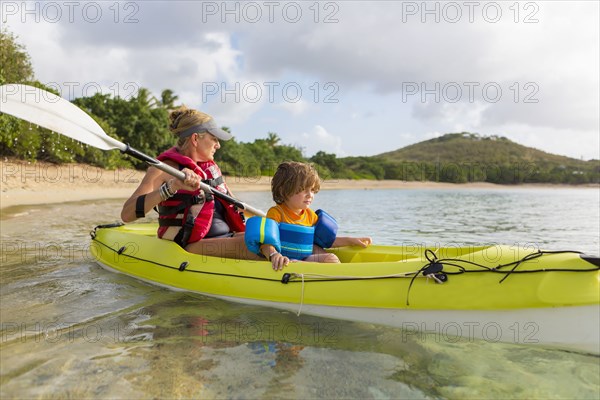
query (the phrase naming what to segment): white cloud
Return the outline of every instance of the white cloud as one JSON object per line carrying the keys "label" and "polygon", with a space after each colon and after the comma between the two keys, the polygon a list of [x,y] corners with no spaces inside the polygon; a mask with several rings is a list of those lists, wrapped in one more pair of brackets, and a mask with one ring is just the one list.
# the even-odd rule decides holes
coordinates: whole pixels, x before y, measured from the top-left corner
{"label": "white cloud", "polygon": [[[198,105],[203,98],[202,91],[207,83],[215,83],[220,84],[223,79],[233,81],[240,77],[240,72],[236,62],[240,52],[232,48],[230,35],[223,33],[201,33],[193,36],[193,43],[170,43],[154,47],[143,47],[129,46],[125,43],[117,46],[111,44],[88,42],[73,46],[63,25],[42,22],[35,24],[17,25],[11,28],[19,37],[19,41],[26,45],[26,49],[31,55],[36,77],[44,83],[54,82],[65,88],[65,93],[69,93],[68,87],[76,89],[70,91],[77,97],[85,95],[81,90],[87,86],[102,86],[105,93],[132,94],[124,88],[130,82],[136,87],[147,87],[157,96],[163,89],[172,88],[185,101],[190,100],[199,101],[193,105]],[[194,92],[195,96],[188,94]]]}
{"label": "white cloud", "polygon": [[445,134],[437,131],[433,131],[435,132],[428,132],[424,134],[424,136],[426,139],[427,140],[435,138],[437,138]]}
{"label": "white cloud", "polygon": [[301,99],[296,102],[289,102],[285,101],[277,106],[287,111],[294,116],[298,116],[304,113],[308,110],[309,104],[305,101]]}
{"label": "white cloud", "polygon": [[[453,24],[442,17],[439,23],[432,22],[435,16],[427,15],[429,23],[422,23],[423,14],[419,13],[402,21],[405,2],[340,2],[339,22],[335,24],[315,24],[305,31],[298,26],[282,30],[276,35],[266,34],[268,26],[247,32],[245,57],[250,68],[272,73],[281,73],[286,70],[302,71],[324,80],[334,79],[344,93],[355,91],[358,97],[365,86],[379,94],[403,91],[408,83],[426,83],[428,87],[457,83],[464,88],[463,102],[468,96],[466,84],[475,84],[474,97],[469,103],[485,101],[488,105],[480,117],[481,123],[518,123],[564,129],[575,126],[588,131],[598,128],[599,90],[598,70],[599,46],[598,2],[563,2],[519,3],[516,9],[513,3],[493,3],[501,7],[502,17],[498,23],[487,22],[494,15],[489,9],[485,21],[482,2],[475,10],[473,23],[468,22],[468,11],[464,6],[461,22]],[[489,84],[501,88],[502,102],[490,101],[481,90]],[[539,106],[526,102],[528,95],[539,102]],[[444,122],[446,114],[439,112],[440,122]],[[427,3],[411,3],[420,9]],[[427,7],[444,5],[437,2]],[[441,103],[450,104],[442,96]]]}
{"label": "white cloud", "polygon": [[480,101],[476,101],[472,103],[467,102],[447,103],[441,102],[415,103],[413,110],[413,115],[417,118],[425,120],[436,120],[441,124],[448,127],[448,129],[454,131],[475,130],[481,128],[484,113],[491,105]]}
{"label": "white cloud", "polygon": [[[463,13],[459,22],[449,22],[453,15],[446,2],[335,2],[336,10],[318,2],[319,15],[313,2],[300,3],[304,17],[295,24],[282,19],[282,5],[275,9],[274,22],[267,21],[268,10],[263,7],[263,19],[256,24],[243,19],[237,23],[231,14],[205,15],[205,2],[159,1],[137,3],[136,24],[114,23],[114,4],[100,2],[105,16],[98,24],[80,20],[80,7],[74,23],[63,20],[56,23],[24,21],[21,15],[9,16],[7,27],[17,34],[31,56],[36,75],[42,82],[96,82],[111,94],[116,88],[129,95],[125,85],[130,82],[150,89],[156,96],[165,88],[173,89],[183,102],[213,114],[223,125],[236,125],[235,130],[262,134],[268,131],[295,132],[308,132],[309,138],[343,155],[340,137],[326,132],[323,125],[343,130],[344,148],[354,155],[390,152],[390,134],[398,144],[404,141],[399,132],[411,133],[415,141],[427,137],[426,132],[477,130],[482,134],[514,131],[518,137],[539,139],[538,147],[571,155],[590,154],[589,147],[597,142],[599,124],[599,2],[492,2],[502,8],[502,19],[495,24],[485,20],[483,12],[484,3],[477,3],[471,24],[466,3],[456,3]],[[327,81],[338,86],[336,110],[320,102],[306,103],[307,97],[296,103],[264,100],[248,101],[241,92],[239,101],[222,92],[239,84],[289,81],[318,83],[322,89]],[[461,100],[453,102],[443,96],[437,101],[423,101],[420,92],[406,100],[406,84],[444,85],[455,82],[464,89]],[[481,90],[486,83],[496,84],[503,90],[500,102],[487,100]],[[408,12],[407,6],[439,8],[441,15]],[[206,85],[217,84],[219,91],[208,96]],[[472,100],[465,83],[477,83]],[[360,142],[365,129],[372,133],[368,143]],[[121,20],[132,10],[121,8]],[[524,102],[530,94],[538,103]],[[323,23],[328,15],[338,22]],[[294,137],[306,147],[305,138]],[[538,22],[525,23],[527,16]],[[225,3],[210,3],[220,8]]]}
{"label": "white cloud", "polygon": [[311,131],[302,133],[298,136],[300,144],[304,151],[305,155],[310,156],[314,155],[317,151],[322,151],[335,154],[339,157],[343,157],[347,155],[342,147],[342,138],[330,133],[321,125],[315,125]]}
{"label": "white cloud", "polygon": [[489,127],[487,134],[507,137],[511,140],[523,145],[539,149],[553,154],[566,155],[575,158],[581,158],[585,160],[596,159],[600,159],[600,136],[597,131],[585,131],[574,129],[558,129],[546,127],[536,128],[522,124],[507,124],[501,126],[493,127]]}

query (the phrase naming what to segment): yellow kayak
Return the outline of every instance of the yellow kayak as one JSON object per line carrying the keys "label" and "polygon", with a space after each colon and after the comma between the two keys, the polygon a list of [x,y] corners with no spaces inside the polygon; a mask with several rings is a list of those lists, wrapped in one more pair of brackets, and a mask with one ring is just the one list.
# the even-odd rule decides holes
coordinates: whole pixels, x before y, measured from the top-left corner
{"label": "yellow kayak", "polygon": [[416,246],[371,246],[365,249],[351,247],[332,250],[343,264],[328,264],[300,262],[290,264],[284,271],[273,271],[269,262],[226,259],[188,253],[176,244],[156,237],[157,224],[131,224],[116,226],[99,226],[92,231],[91,253],[101,266],[155,284],[178,290],[183,290],[234,301],[280,308],[300,313],[400,327],[409,335],[436,335],[442,340],[458,337],[508,343],[536,344],[600,355],[600,259],[575,252],[548,252],[535,249],[496,245],[467,247],[427,248]]}

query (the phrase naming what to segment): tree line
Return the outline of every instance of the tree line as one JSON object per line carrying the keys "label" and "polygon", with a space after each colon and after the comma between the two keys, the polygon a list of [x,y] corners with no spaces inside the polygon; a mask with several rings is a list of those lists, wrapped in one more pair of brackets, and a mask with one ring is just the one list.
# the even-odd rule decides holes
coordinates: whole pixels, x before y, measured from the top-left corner
{"label": "tree line", "polygon": [[[220,151],[216,153],[216,159],[225,175],[249,177],[272,176],[278,164],[283,161],[300,161],[313,163],[323,179],[392,179],[408,181],[430,181],[459,183],[479,181],[506,184],[532,183],[536,182],[581,184],[600,182],[600,170],[597,160],[568,166],[551,163],[511,162],[491,158],[482,163],[464,161],[448,163],[428,160],[416,161],[391,160],[381,157],[341,157],[321,151],[310,157],[304,156],[302,148],[281,143],[280,137],[275,132],[269,132],[263,137],[247,143],[234,140],[222,141]],[[148,89],[140,88],[135,96],[125,99],[107,94],[97,93],[88,97],[76,98],[73,102],[93,117],[107,134],[149,155],[156,155],[174,145],[175,139],[168,129],[168,112],[177,106],[178,97],[171,89],[163,90],[159,96],[154,96]],[[33,161],[37,160],[55,163],[85,163],[108,169],[133,167],[140,169],[146,166],[140,161],[123,156],[117,151],[102,151],[2,113],[0,117],[0,156]],[[24,83],[57,93],[35,80],[29,56],[13,35],[4,29],[0,34],[0,85],[7,83]]]}

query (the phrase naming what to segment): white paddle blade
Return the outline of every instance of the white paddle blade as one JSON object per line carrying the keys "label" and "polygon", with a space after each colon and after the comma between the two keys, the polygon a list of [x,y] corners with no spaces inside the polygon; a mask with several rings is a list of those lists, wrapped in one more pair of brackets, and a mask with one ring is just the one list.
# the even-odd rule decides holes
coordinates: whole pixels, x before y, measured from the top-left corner
{"label": "white paddle blade", "polygon": [[94,119],[77,106],[62,98],[44,90],[27,85],[17,84],[7,84],[0,86],[0,112],[9,114],[94,147],[104,150],[118,149],[124,150],[126,145],[108,136]]}

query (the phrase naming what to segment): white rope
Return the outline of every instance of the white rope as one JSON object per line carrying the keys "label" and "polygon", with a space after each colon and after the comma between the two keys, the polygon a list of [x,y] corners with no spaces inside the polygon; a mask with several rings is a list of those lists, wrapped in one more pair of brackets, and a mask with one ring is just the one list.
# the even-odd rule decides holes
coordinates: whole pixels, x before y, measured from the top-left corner
{"label": "white rope", "polygon": [[427,278],[427,282],[429,282],[429,279],[434,279],[438,284],[442,284],[444,282],[439,279],[439,278],[434,275],[436,274],[429,274],[424,276]]}
{"label": "white rope", "polygon": [[304,274],[299,274],[302,279],[301,292],[301,296],[299,310],[298,308],[297,316],[300,316],[303,304],[304,298],[305,283],[304,280]]}
{"label": "white rope", "polygon": [[315,274],[311,274],[301,273],[302,274],[294,273],[290,274],[294,277],[301,277],[302,279],[305,277],[311,279],[334,279],[347,280],[358,279],[356,280],[365,279],[393,278],[407,278],[419,273],[421,271],[414,271],[410,272],[386,275],[364,276],[334,275]]}
{"label": "white rope", "polygon": [[[316,274],[294,273],[291,274],[292,276],[297,278],[301,278],[301,295],[299,304],[299,308],[296,315],[300,317],[303,306],[304,301],[305,285],[305,278],[320,279],[341,279],[345,280],[358,279],[366,279],[389,278],[393,278],[397,277],[401,278],[405,277],[409,277],[415,274],[419,274],[420,271],[409,272],[396,274],[387,275],[367,276],[348,276],[332,275]],[[433,277],[438,283],[442,283],[440,280],[433,276]],[[429,280],[430,276],[422,276],[425,277]]]}

